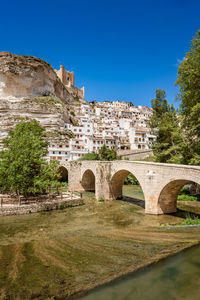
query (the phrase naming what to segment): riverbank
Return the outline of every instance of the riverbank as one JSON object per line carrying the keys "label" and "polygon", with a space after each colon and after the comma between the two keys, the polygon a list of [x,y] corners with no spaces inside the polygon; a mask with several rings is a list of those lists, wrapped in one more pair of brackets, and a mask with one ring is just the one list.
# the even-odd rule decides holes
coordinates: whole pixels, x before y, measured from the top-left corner
{"label": "riverbank", "polygon": [[[166,229],[159,225],[166,224],[175,224],[182,221],[181,217],[165,215],[159,216],[145,215],[142,205],[142,201],[123,201],[95,202],[93,193],[85,193],[84,198],[85,205],[56,211],[19,216],[0,217],[0,299],[70,299],[75,295],[79,295],[94,287],[107,282],[159,260],[190,246],[200,242],[200,228],[178,228]],[[125,187],[128,197],[130,194],[130,187]],[[137,199],[140,192],[136,188]]]}

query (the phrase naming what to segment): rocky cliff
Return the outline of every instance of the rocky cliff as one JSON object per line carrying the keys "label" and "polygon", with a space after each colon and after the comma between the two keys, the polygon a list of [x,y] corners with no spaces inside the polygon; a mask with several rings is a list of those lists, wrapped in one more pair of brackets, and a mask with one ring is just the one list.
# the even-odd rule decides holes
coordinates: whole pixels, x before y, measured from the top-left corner
{"label": "rocky cliff", "polygon": [[52,67],[46,62],[36,57],[15,55],[8,52],[0,52],[0,142],[7,134],[9,130],[13,128],[20,120],[37,119],[48,131],[48,137],[67,138],[67,136],[63,129],[64,129],[64,123],[69,123],[70,121],[69,112],[71,103],[79,100],[67,91],[67,90],[56,74]]}
{"label": "rocky cliff", "polygon": [[73,96],[69,92],[63,84],[50,64],[41,59],[34,57],[30,56],[18,55],[12,54],[8,52],[0,52],[0,97],[6,97],[11,95],[14,97],[26,97],[47,96],[52,95],[66,103],[74,100]]}

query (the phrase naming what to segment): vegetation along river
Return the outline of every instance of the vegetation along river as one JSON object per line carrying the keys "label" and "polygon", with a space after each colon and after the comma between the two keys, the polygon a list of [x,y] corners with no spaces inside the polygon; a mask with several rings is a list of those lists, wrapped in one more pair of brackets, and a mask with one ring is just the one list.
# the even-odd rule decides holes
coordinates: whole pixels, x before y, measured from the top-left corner
{"label": "vegetation along river", "polygon": [[98,300],[102,299],[107,300],[151,300],[157,299],[168,300],[200,300],[200,246],[196,246],[180,253],[172,257],[163,260],[146,268],[114,282],[108,285],[96,289],[89,293],[85,297],[78,298],[82,300]]}

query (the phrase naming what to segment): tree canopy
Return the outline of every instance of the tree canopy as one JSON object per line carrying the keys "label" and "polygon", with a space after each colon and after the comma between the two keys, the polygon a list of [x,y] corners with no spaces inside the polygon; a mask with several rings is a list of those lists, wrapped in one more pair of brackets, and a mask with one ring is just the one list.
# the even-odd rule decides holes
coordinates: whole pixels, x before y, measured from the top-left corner
{"label": "tree canopy", "polygon": [[23,121],[16,125],[15,129],[9,132],[8,137],[3,140],[3,149],[0,153],[0,182],[2,190],[8,192],[12,192],[26,196],[36,194],[41,194],[46,193],[48,188],[51,186],[55,186],[59,185],[58,178],[59,178],[58,169],[58,162],[53,161],[49,163],[44,158],[48,152],[47,148],[48,144],[45,140],[45,131],[36,120],[34,120],[27,122]]}
{"label": "tree canopy", "polygon": [[154,132],[157,136],[157,140],[153,146],[156,161],[200,165],[200,29],[192,40],[190,51],[185,56],[178,69],[178,71],[176,83],[179,87],[180,92],[177,98],[180,100],[180,109],[177,113],[172,105],[169,105],[166,99],[166,94],[164,90],[156,90],[156,98],[152,100],[153,115],[150,121],[150,125]]}
{"label": "tree canopy", "polygon": [[109,149],[105,144],[97,151],[99,152],[94,152],[94,151],[90,153],[85,154],[80,160],[94,160],[107,161],[111,161],[121,159],[121,157],[116,155],[118,154],[116,152],[114,149]]}
{"label": "tree canopy", "polygon": [[183,60],[178,69],[178,74],[176,83],[179,87],[180,93],[178,96],[181,101],[180,107],[180,111],[182,118],[182,132],[185,138],[185,144],[183,148],[185,159],[184,163],[195,164],[200,165],[200,29],[192,40],[191,45],[190,51],[186,54]]}

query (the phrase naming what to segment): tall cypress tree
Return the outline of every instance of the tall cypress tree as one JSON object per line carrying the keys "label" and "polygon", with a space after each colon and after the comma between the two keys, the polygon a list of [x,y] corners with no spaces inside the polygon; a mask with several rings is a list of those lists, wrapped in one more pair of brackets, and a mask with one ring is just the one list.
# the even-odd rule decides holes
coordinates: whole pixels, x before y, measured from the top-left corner
{"label": "tall cypress tree", "polygon": [[157,138],[153,146],[154,155],[157,162],[161,162],[165,163],[168,162],[175,163],[180,162],[180,147],[182,139],[180,131],[179,121],[175,109],[173,105],[169,105],[166,99],[166,94],[165,90],[157,89],[156,91],[156,95],[155,99],[152,99],[151,104],[153,109],[153,113],[151,118],[149,124]]}

